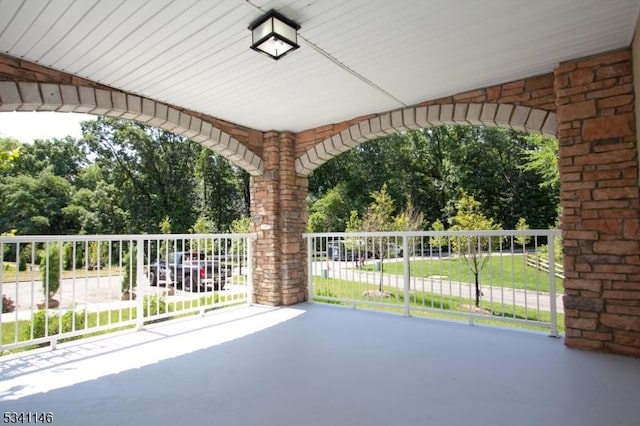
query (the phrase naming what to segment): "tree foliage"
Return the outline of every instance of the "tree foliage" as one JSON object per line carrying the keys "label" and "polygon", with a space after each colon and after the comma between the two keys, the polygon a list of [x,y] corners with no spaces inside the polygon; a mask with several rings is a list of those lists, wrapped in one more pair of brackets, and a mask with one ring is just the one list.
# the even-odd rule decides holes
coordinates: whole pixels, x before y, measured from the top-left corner
{"label": "tree foliage", "polygon": [[[475,305],[479,306],[481,294],[479,279],[479,275],[486,264],[491,254],[491,250],[500,242],[498,237],[487,236],[470,234],[468,235],[458,235],[451,238],[452,246],[456,254],[461,257],[474,275],[475,279]],[[501,229],[501,225],[494,223],[493,218],[488,218],[482,213],[479,202],[472,196],[464,193],[456,205],[457,209],[456,215],[452,219],[451,231],[486,230],[497,230]]]}
{"label": "tree foliage", "polygon": [[14,139],[8,138],[0,138],[0,176],[7,172],[12,168],[15,161],[19,156],[20,154],[20,146],[19,142]]}
{"label": "tree foliage", "polygon": [[[209,232],[230,232],[233,221],[249,215],[249,174],[211,151],[183,137],[127,120],[101,117],[82,124],[84,137],[78,141],[70,137],[24,144],[9,138],[0,139],[0,233],[14,230],[18,234],[89,234],[158,233],[165,218],[171,222],[171,232],[186,233],[199,227],[198,222],[206,219]],[[355,229],[425,229],[438,221],[448,228],[456,211],[456,206],[464,193],[471,195],[480,203],[480,212],[509,228],[514,228],[521,217],[533,228],[547,228],[555,224],[558,214],[557,141],[502,129],[465,126],[442,126],[397,133],[355,147],[316,169],[309,179],[309,232],[328,232]],[[371,193],[380,196],[384,187],[384,197],[372,202]]]}
{"label": "tree foliage", "polygon": [[530,147],[524,150],[523,154],[526,160],[520,167],[526,171],[534,171],[542,177],[540,184],[541,187],[556,191],[558,190],[560,182],[559,175],[558,160],[559,156],[558,141],[555,139],[535,134],[529,134],[525,137],[530,144]]}
{"label": "tree foliage", "polygon": [[[480,208],[485,216],[494,218],[508,228],[514,228],[520,217],[524,217],[532,228],[547,228],[555,223],[558,214],[559,190],[552,185],[542,185],[548,177],[537,168],[524,167],[530,160],[528,152],[535,151],[544,138],[504,129],[464,126],[442,126],[433,128],[413,130],[383,137],[356,147],[321,166],[309,177],[310,229],[326,231],[344,231],[350,212],[355,209],[361,217],[368,207],[370,194],[386,184],[388,193],[398,211],[410,205],[423,214],[425,227],[438,220],[447,226],[456,212],[456,205],[463,193],[468,193],[481,203]],[[549,167],[557,169],[557,161]]]}
{"label": "tree foliage", "polygon": [[0,232],[7,232],[14,229],[17,234],[115,234],[144,232],[153,233],[160,232],[160,225],[165,218],[170,219],[172,232],[187,233],[200,217],[207,217],[213,225],[212,232],[227,232],[233,220],[248,212],[248,174],[211,151],[185,138],[132,121],[101,117],[96,120],[82,123],[84,138],[79,140],[69,137],[61,139],[37,140],[32,144],[24,144],[9,138],[0,139]]}

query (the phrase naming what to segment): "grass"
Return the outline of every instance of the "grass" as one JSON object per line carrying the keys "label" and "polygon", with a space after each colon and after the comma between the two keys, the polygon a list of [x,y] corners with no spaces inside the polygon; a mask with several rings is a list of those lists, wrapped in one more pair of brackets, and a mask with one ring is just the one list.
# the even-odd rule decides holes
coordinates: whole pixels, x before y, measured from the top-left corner
{"label": "grass", "polygon": [[[87,331],[87,333],[79,336],[58,340],[60,342],[99,335],[133,328],[136,324],[124,324],[137,318],[137,309],[132,307],[118,309],[104,310],[96,312],[89,312],[82,310],[75,310],[75,314],[84,318],[81,325],[74,329],[70,322],[65,326],[64,318],[54,317],[52,321],[62,321],[64,332],[71,332],[81,330]],[[162,297],[153,296],[145,298],[144,317],[149,317],[148,310],[153,315],[160,315],[165,314],[168,316],[154,320],[146,320],[145,323],[164,321],[197,314],[199,312],[187,311],[192,308],[204,307],[205,312],[218,309],[220,306],[211,306],[220,301],[220,297],[217,293],[212,295],[202,296],[196,299],[173,301],[168,302]],[[25,342],[31,339],[32,319],[25,320],[2,322],[2,345],[8,345],[21,342]],[[11,352],[25,351],[39,347],[39,344],[12,349]],[[93,333],[89,330],[103,326],[113,326],[106,330],[97,330]],[[121,322],[123,326],[118,326]]]}
{"label": "grass", "polygon": [[[4,283],[26,282],[33,280],[39,281],[41,278],[41,272],[38,270],[28,271],[17,271],[15,262],[3,262],[2,281]],[[121,267],[117,266],[106,266],[99,270],[78,269],[74,270],[65,270],[61,271],[61,279],[77,277],[93,277],[109,275],[121,275]]]}
{"label": "grass", "polygon": [[[356,305],[367,306],[372,309],[398,313],[404,313],[404,293],[403,289],[385,286],[384,291],[390,296],[384,298],[364,295],[365,291],[378,289],[378,285],[315,276],[313,282],[315,296],[314,300],[329,303],[349,306]],[[544,331],[548,331],[548,327],[534,324],[533,322],[550,322],[550,316],[549,312],[494,302],[481,301],[481,307],[492,313],[486,317],[475,317],[474,322]],[[463,306],[474,306],[474,299],[468,298],[435,294],[428,292],[410,291],[410,309],[411,315],[460,320],[461,315],[467,316],[468,312]],[[558,332],[564,332],[564,314],[557,314]],[[527,324],[501,321],[501,319],[513,319],[531,321],[531,324]],[[442,312],[425,311],[426,309],[442,311]],[[345,299],[350,301],[331,300],[333,299]]]}
{"label": "grass", "polygon": [[[537,270],[532,267],[527,266],[524,255],[505,255],[501,256],[490,256],[480,275],[480,285],[487,284],[510,288],[549,292],[549,278],[547,272]],[[448,280],[459,282],[474,283],[474,275],[464,259],[456,257],[452,258],[414,260],[410,261],[410,271],[412,277],[426,278],[432,276],[446,276]],[[403,275],[403,262],[394,259],[384,261],[384,273]],[[556,277],[556,294],[564,292],[562,279]],[[374,265],[366,265],[365,270],[374,270]]]}

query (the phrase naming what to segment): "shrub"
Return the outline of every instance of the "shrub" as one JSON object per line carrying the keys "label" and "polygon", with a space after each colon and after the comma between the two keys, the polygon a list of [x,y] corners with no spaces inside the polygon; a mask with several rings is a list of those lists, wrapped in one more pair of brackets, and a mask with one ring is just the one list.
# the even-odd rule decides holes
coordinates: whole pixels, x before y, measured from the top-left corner
{"label": "shrub", "polygon": [[132,245],[129,251],[125,255],[123,259],[123,273],[121,286],[123,292],[129,291],[134,288],[137,284],[137,263],[136,246]]}
{"label": "shrub", "polygon": [[[25,329],[25,333],[33,333],[33,339],[37,338],[70,332],[83,329],[85,324],[85,311],[67,311],[61,316],[57,313],[49,314],[44,309],[33,313],[32,321],[30,329]],[[26,335],[25,340],[29,339],[31,335]],[[46,328],[47,334],[44,333]],[[60,324],[63,327],[60,329]]]}
{"label": "shrub", "polygon": [[27,266],[30,262],[31,264],[32,254],[32,246],[33,245],[29,244],[21,248],[18,261],[18,270],[21,271],[25,271],[27,270]]}
{"label": "shrub", "polygon": [[84,248],[81,243],[71,242],[65,242],[63,245],[63,270],[71,270],[75,268],[82,268],[84,265]]}
{"label": "shrub", "polygon": [[165,299],[156,295],[150,296],[144,296],[143,313],[144,317],[163,314],[167,312],[167,304]]}
{"label": "shrub", "polygon": [[14,312],[15,310],[15,306],[14,301],[10,298],[3,294],[2,299],[2,313],[7,313]]}
{"label": "shrub", "polygon": [[58,243],[52,243],[46,245],[40,260],[40,268],[42,275],[42,279],[43,293],[45,294],[45,298],[51,299],[57,292],[60,286],[60,251]]}

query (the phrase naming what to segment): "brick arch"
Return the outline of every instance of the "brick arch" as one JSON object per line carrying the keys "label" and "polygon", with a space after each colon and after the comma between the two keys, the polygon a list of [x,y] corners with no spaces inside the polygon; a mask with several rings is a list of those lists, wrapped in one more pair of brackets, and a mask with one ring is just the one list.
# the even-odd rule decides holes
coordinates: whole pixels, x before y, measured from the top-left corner
{"label": "brick arch", "polygon": [[71,112],[110,116],[133,120],[152,126],[157,127],[188,138],[222,155],[254,175],[260,175],[263,171],[261,158],[248,149],[235,138],[207,121],[166,104],[149,99],[117,91],[87,86],[79,86],[49,83],[0,81],[0,111],[46,111]]}
{"label": "brick arch", "polygon": [[382,136],[412,129],[435,127],[450,124],[477,125],[507,128],[544,134],[556,138],[557,131],[556,112],[520,105],[501,103],[448,103],[411,107],[381,114],[362,120],[308,148],[295,162],[296,172],[303,176],[308,175],[318,167],[341,153],[369,140]]}

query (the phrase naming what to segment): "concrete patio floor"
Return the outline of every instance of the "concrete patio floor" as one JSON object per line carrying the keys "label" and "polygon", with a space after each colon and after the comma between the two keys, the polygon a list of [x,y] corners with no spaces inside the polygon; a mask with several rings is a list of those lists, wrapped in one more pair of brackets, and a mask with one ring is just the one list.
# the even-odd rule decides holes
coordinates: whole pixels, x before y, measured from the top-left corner
{"label": "concrete patio floor", "polygon": [[640,359],[566,349],[561,340],[534,333],[325,306],[304,304],[286,308],[249,307],[217,312],[207,316],[151,325],[141,332],[125,332],[60,345],[56,351],[44,350],[0,357],[0,406],[3,412],[53,412],[53,424],[66,425],[323,425],[599,425],[640,425]]}

